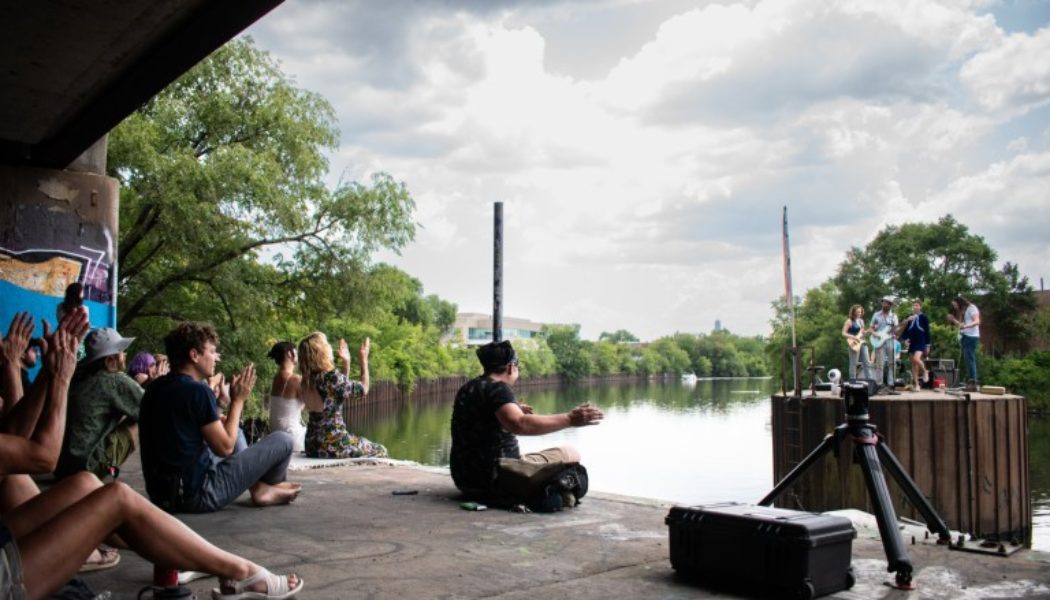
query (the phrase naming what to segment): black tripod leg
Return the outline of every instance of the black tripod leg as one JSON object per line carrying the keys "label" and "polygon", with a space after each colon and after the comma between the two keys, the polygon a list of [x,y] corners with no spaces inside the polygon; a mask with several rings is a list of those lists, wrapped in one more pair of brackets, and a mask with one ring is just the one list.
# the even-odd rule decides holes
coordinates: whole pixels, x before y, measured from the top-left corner
{"label": "black tripod leg", "polygon": [[947,525],[919,489],[916,483],[910,477],[899,462],[887,444],[881,438],[876,448],[883,464],[905,493],[912,504],[917,508],[924,518],[929,530],[938,534],[940,541],[945,542],[950,541],[950,532]]}
{"label": "black tripod leg", "polygon": [[880,535],[888,563],[888,571],[895,573],[898,586],[910,586],[913,568],[906,551],[898,525],[897,519],[874,444],[858,443],[856,449],[871,501],[874,507]]}
{"label": "black tripod leg", "polygon": [[844,429],[840,428],[833,433],[826,436],[821,443],[812,451],[781,480],[758,504],[762,506],[769,506],[813,464],[825,454],[831,451],[837,444],[836,439],[844,435]]}

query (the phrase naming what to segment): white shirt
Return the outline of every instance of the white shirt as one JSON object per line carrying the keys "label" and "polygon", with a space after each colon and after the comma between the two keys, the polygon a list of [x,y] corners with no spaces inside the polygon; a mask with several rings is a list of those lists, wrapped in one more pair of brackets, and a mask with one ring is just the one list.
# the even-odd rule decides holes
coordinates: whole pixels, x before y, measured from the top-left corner
{"label": "white shirt", "polygon": [[979,337],[979,325],[971,327],[966,327],[966,326],[978,321],[979,315],[979,310],[974,304],[970,304],[964,312],[963,321],[963,328],[959,331],[963,335],[974,337]]}

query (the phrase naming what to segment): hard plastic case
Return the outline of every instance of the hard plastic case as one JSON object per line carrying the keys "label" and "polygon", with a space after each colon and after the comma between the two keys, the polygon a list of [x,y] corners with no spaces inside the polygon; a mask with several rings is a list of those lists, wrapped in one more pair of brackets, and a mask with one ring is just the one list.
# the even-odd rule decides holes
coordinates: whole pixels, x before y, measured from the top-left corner
{"label": "hard plastic case", "polygon": [[851,565],[852,541],[857,534],[848,518],[792,510],[736,503],[725,503],[688,507],[674,506],[665,519],[670,534],[670,558],[673,568],[680,574],[700,582],[737,590],[773,593],[777,596],[807,599],[850,588],[855,583]]}

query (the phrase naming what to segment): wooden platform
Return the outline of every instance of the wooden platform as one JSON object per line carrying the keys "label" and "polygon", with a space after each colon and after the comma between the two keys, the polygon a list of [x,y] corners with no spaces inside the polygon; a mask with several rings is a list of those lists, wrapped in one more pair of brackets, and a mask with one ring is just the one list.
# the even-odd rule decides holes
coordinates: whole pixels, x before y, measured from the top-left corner
{"label": "wooden platform", "polygon": [[[1030,545],[1032,523],[1029,474],[1027,405],[1024,398],[1016,395],[952,394],[925,390],[870,398],[870,419],[897,458],[950,527],[985,538],[1013,540]],[[843,400],[824,391],[812,396],[808,393],[800,400],[784,395],[772,396],[774,480],[780,480],[830,432],[845,420]],[[872,511],[859,467],[852,466],[850,448],[843,448],[838,457],[831,456],[817,464],[778,501],[778,505],[822,511],[846,507]],[[898,515],[919,520],[919,515],[887,473],[890,490]]]}

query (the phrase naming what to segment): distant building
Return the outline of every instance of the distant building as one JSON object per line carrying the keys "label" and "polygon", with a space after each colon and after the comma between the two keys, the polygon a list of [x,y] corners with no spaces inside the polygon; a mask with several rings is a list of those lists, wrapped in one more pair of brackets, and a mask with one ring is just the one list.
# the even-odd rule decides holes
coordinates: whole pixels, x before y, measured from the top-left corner
{"label": "distant building", "polygon": [[717,332],[722,330],[722,324],[720,320],[721,319],[716,319],[714,325],[714,331]]}
{"label": "distant building", "polygon": [[[476,313],[458,313],[453,326],[454,332],[447,340],[469,346],[482,345],[492,341],[492,316],[488,314]],[[544,324],[520,318],[504,317],[503,321],[502,338],[513,342],[531,340],[539,335]]]}

